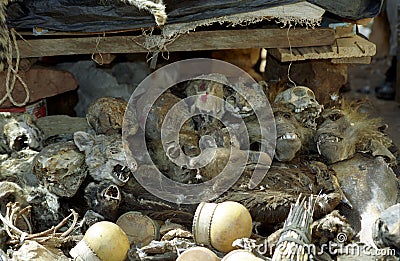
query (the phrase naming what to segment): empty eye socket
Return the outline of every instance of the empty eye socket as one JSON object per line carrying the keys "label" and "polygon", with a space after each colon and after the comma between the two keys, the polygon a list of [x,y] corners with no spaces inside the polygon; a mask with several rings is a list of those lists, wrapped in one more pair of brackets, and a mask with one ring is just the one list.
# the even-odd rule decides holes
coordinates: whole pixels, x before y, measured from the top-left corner
{"label": "empty eye socket", "polygon": [[328,117],[330,120],[335,121],[336,121],[343,117],[343,114],[337,112],[335,113],[329,114]]}
{"label": "empty eye socket", "polygon": [[287,119],[291,119],[291,114],[289,113],[283,113],[283,117]]}

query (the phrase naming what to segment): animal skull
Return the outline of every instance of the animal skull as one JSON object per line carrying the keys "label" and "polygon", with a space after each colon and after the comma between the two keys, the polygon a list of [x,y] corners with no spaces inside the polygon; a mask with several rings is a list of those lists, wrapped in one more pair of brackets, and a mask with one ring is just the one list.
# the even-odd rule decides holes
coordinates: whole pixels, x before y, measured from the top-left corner
{"label": "animal skull", "polygon": [[107,219],[114,220],[116,217],[118,209],[122,199],[121,194],[119,187],[112,183],[108,181],[104,181],[100,183],[91,182],[85,189],[85,193],[84,197],[90,209]]}
{"label": "animal skull", "polygon": [[282,92],[277,95],[274,101],[276,103],[281,103],[294,112],[296,118],[303,126],[308,127],[315,128],[316,124],[315,120],[319,115],[322,112],[323,106],[318,103],[316,99],[313,91],[307,87],[303,86],[296,86],[286,90]]}
{"label": "animal skull", "polygon": [[16,114],[4,113],[0,112],[0,153],[8,153],[14,151],[18,151],[25,148],[30,148],[36,150],[40,150],[43,145],[43,141],[44,137],[42,131],[36,126],[34,118],[29,114],[25,113],[21,114]]}
{"label": "animal skull", "polygon": [[121,135],[117,134],[108,136],[109,135],[98,135],[92,136],[91,134],[80,131],[75,133],[74,134],[74,141],[78,148],[86,154],[86,163],[88,167],[89,174],[94,180],[98,181],[109,180],[113,182],[117,185],[122,186],[128,181],[131,175],[131,171],[135,171],[137,165],[136,162],[130,162],[129,166],[135,168],[130,170],[127,164],[123,148]]}

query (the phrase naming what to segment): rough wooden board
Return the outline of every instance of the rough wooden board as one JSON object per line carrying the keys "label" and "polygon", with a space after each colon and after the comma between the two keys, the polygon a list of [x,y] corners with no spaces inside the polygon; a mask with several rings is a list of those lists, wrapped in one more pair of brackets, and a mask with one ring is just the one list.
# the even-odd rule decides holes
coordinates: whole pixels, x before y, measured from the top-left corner
{"label": "rough wooden board", "polygon": [[353,24],[349,24],[345,26],[337,26],[335,29],[335,34],[337,38],[350,37],[351,37],[355,35],[354,27],[353,29]]}
{"label": "rough wooden board", "polygon": [[[207,50],[230,49],[263,48],[284,48],[289,46],[289,42],[287,38],[288,29],[252,29],[234,30],[202,31],[194,32],[182,35],[173,42],[167,45],[165,51],[186,51]],[[83,37],[44,39],[18,40],[18,44],[21,58],[64,55],[103,53],[145,53],[149,51],[144,48],[145,36],[106,36],[96,37]],[[326,28],[311,29],[299,28],[289,30],[290,44],[294,47],[330,45],[334,42],[334,30]]]}
{"label": "rough wooden board", "polygon": [[292,51],[288,48],[282,48],[272,49],[268,52],[281,62],[297,61],[301,61],[315,59],[329,59],[338,58],[361,57],[367,57],[374,56],[376,52],[376,46],[372,43],[358,35],[354,35],[356,36],[336,39],[336,41],[333,45],[320,47],[300,48],[292,48]]}
{"label": "rough wooden board", "polygon": [[336,58],[331,60],[332,63],[337,64],[341,63],[356,64],[370,64],[372,59],[370,56],[366,56],[364,57],[354,57]]}

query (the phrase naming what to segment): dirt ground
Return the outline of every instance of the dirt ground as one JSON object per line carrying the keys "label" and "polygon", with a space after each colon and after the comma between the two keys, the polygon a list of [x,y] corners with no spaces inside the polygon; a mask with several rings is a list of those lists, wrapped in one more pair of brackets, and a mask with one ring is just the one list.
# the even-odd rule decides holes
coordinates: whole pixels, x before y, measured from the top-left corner
{"label": "dirt ground", "polygon": [[[351,99],[366,99],[368,106],[366,106],[371,116],[381,117],[383,122],[388,125],[387,132],[397,147],[400,147],[400,103],[393,101],[389,101],[377,99],[374,91],[375,87],[384,81],[386,69],[388,68],[390,63],[388,58],[374,58],[370,65],[349,65],[348,72],[348,80],[351,90],[348,92],[344,93],[344,97]],[[368,90],[371,91],[367,94],[358,92],[361,90]]]}

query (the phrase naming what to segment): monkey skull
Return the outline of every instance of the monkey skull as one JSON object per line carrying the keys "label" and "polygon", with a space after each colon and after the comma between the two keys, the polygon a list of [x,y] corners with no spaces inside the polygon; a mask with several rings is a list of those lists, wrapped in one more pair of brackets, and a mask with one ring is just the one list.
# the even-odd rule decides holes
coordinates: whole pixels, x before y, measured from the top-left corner
{"label": "monkey skull", "polygon": [[316,99],[313,91],[307,87],[303,86],[296,86],[279,93],[276,97],[274,103],[281,103],[294,112],[296,118],[302,126],[312,128],[316,128],[316,124],[315,120],[320,114],[322,112],[323,106],[318,103]]}

